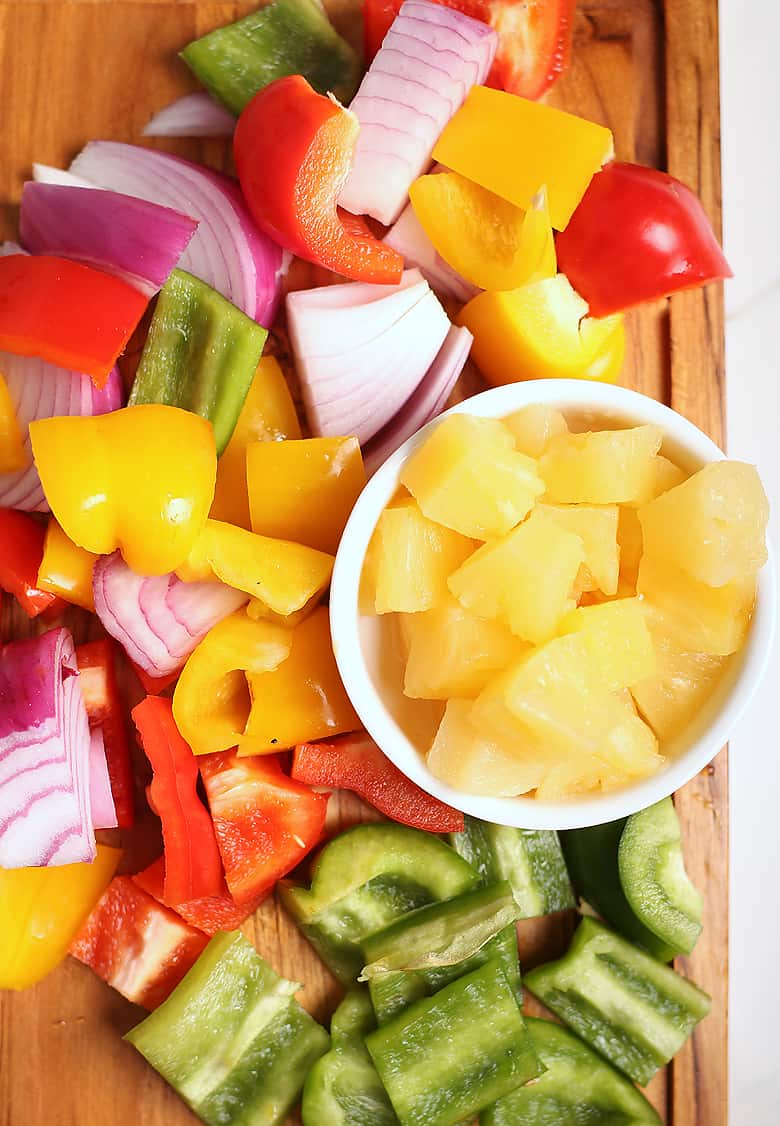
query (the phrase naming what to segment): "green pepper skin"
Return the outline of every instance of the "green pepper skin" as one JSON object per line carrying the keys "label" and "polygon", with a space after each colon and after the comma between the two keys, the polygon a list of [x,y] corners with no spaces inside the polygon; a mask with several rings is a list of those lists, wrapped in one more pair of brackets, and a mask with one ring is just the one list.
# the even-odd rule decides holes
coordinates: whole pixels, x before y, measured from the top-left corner
{"label": "green pepper skin", "polygon": [[179,53],[195,75],[217,100],[238,116],[259,90],[281,76],[302,74],[314,89],[323,94],[333,92],[342,103],[348,104],[357,89],[361,74],[360,63],[354,50],[333,28],[320,4],[313,0],[276,0],[234,23],[219,28],[190,43]]}
{"label": "green pepper skin", "polygon": [[300,986],[279,977],[239,932],[215,934],[201,956],[167,1000],[125,1036],[208,1126],[281,1126],[299,1095],[309,1068],[329,1047],[329,1035],[292,997]]}
{"label": "green pepper skin", "polygon": [[129,400],[129,406],[152,403],[179,407],[200,415],[212,422],[218,456],[222,453],[231,437],[265,345],[267,331],[205,283],[182,270],[174,269],[160,292]]}
{"label": "green pepper skin", "polygon": [[559,960],[536,968],[524,978],[526,987],[588,1044],[633,1080],[643,1086],[678,1052],[697,1024],[709,1012],[711,1001],[706,993],[593,918],[585,917],[580,924],[567,953]]}
{"label": "green pepper skin", "polygon": [[491,824],[466,815],[464,832],[449,835],[452,845],[479,873],[486,885],[507,879],[512,886],[522,918],[532,918],[575,907],[575,900],[557,832],[550,830],[528,830]]}
{"label": "green pepper skin", "polygon": [[539,1058],[547,1070],[536,1080],[504,1097],[480,1115],[479,1126],[661,1126],[661,1119],[645,1097],[622,1075],[564,1027],[549,1021],[525,1017],[527,1030]]}

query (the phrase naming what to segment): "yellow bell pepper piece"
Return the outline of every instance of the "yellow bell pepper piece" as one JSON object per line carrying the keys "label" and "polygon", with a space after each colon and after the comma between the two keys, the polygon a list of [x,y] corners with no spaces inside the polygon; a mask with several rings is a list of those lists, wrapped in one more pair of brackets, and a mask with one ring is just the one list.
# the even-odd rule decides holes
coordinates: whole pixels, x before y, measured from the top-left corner
{"label": "yellow bell pepper piece", "polygon": [[538,378],[574,378],[615,382],[621,370],[625,354],[625,338],[622,315],[617,314],[601,319],[587,318],[587,304],[573,289],[564,275],[560,275],[511,291],[481,293],[463,308],[456,321],[473,333],[472,356],[487,382],[497,385]]}
{"label": "yellow bell pepper piece", "polygon": [[177,683],[173,698],[173,713],[177,727],[196,755],[234,748],[242,736],[250,713],[250,700],[245,673],[260,674],[276,669],[289,655],[293,639],[291,630],[270,622],[253,620],[241,609],[213,627],[188,658]]}
{"label": "yellow bell pepper piece", "polygon": [[259,534],[304,544],[334,555],[353,506],[366,481],[359,443],[355,437],[317,438],[270,443],[254,443],[247,449],[247,477],[252,530]]}
{"label": "yellow bell pepper piece", "polygon": [[28,464],[28,458],[25,452],[21,433],[7,383],[0,372],[0,473],[9,473],[21,470]]}
{"label": "yellow bell pepper piece", "polygon": [[434,159],[523,209],[528,209],[540,185],[547,185],[552,226],[558,230],[564,230],[594,175],[613,155],[613,139],[610,129],[547,105],[498,90],[478,86],[472,88],[464,103],[445,128],[433,152]]}
{"label": "yellow bell pepper piece", "polygon": [[263,604],[267,610],[284,617],[299,611],[324,592],[330,582],[334,561],[333,556],[304,545],[258,535],[224,522],[209,519],[194,548],[192,568],[187,563],[176,572],[184,581],[193,581],[193,575],[204,579],[202,564],[206,564],[211,573],[228,586],[244,591]]}
{"label": "yellow bell pepper piece", "polygon": [[45,494],[55,517],[71,541],[91,552],[107,555],[119,548],[130,568],[142,575],[171,573],[187,557],[204,525],[213,497],[216,468],[215,440],[211,424],[199,415],[171,406],[148,403],[93,417],[61,417],[38,420],[29,425],[33,452]]}
{"label": "yellow bell pepper piece", "polygon": [[50,519],[47,528],[42,561],[39,569],[37,584],[40,589],[59,596],[69,602],[94,612],[93,589],[92,583],[94,566],[98,556],[73,543],[54,519]]}
{"label": "yellow bell pepper piece", "polygon": [[486,290],[510,290],[539,279],[555,276],[556,256],[545,188],[536,193],[527,212],[455,172],[445,172],[421,177],[411,185],[409,194],[416,215],[437,252],[452,267],[474,285]]}
{"label": "yellow bell pepper piece", "polygon": [[332,648],[327,607],[321,607],[292,630],[292,647],[288,656],[274,671],[247,674],[252,704],[244,735],[239,744],[239,756],[269,753],[291,747],[297,744],[355,730],[360,726],[360,722],[347,696],[339,675]]}
{"label": "yellow bell pepper piece", "polygon": [[287,438],[301,438],[300,426],[292,396],[280,366],[274,357],[263,357],[260,361],[232,436],[218,463],[215,493],[210,515],[215,519],[224,521],[246,529],[251,528],[246,473],[246,454],[249,444],[258,441],[277,441]]}
{"label": "yellow bell pepper piece", "polygon": [[81,863],[55,867],[0,869],[0,950],[0,989],[22,990],[41,980],[65,958],[72,940],[114,876],[122,850],[98,844],[96,859],[91,863]]}

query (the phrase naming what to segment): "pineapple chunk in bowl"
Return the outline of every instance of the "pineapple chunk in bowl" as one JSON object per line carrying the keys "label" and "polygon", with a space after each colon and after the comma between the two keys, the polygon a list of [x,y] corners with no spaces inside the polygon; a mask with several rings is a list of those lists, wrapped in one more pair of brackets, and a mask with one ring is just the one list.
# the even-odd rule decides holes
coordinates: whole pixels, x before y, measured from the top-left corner
{"label": "pineapple chunk in bowl", "polygon": [[[775,586],[771,557],[755,579],[745,584],[740,565],[761,563],[749,519],[745,540],[733,553],[702,539],[707,495],[727,500],[734,479],[717,465],[725,456],[709,438],[672,409],[633,391],[605,384],[546,379],[499,387],[462,402],[407,441],[373,476],[353,510],[338,550],[330,599],[331,633],[341,677],[364,726],[392,761],[422,788],[467,813],[492,822],[531,828],[574,828],[615,820],[662,799],[703,769],[726,742],[759,683],[769,657],[775,620]],[[380,578],[372,573],[371,538],[412,520],[421,543],[428,533],[405,488],[420,500],[435,524],[437,559],[447,558],[448,579],[430,566],[414,588],[396,591],[391,550]],[[484,449],[494,449],[495,472],[509,483],[500,505],[477,505],[468,483]],[[601,709],[579,712],[580,698],[569,691],[573,679],[615,679]],[[602,766],[590,785],[566,757],[572,739],[590,740]],[[525,713],[527,743],[507,756],[502,733],[508,705]],[[454,489],[435,489],[441,459],[459,456],[466,470]],[[366,578],[390,608],[406,612],[376,614],[366,603]],[[652,556],[642,557],[643,532],[632,504],[658,496],[662,503],[641,510],[645,538],[652,543]],[[440,422],[452,415],[463,416],[416,456]],[[515,447],[487,419],[506,419],[523,411],[510,425]],[[602,771],[611,754],[619,767],[611,782]],[[747,482],[736,481],[742,503],[753,484],[746,468]],[[537,685],[563,686],[536,701]],[[561,433],[560,411],[577,434]],[[535,479],[534,466],[542,466],[544,495]],[[646,667],[648,632],[655,655]],[[689,486],[666,493],[696,472]],[[434,606],[424,600],[441,587]],[[533,567],[545,553],[550,565]]]}

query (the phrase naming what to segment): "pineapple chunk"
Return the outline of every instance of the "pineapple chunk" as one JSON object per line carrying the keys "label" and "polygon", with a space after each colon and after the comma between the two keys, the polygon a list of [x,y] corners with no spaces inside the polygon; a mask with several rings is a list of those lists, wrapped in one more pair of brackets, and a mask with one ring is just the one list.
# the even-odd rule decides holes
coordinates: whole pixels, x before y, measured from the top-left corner
{"label": "pineapple chunk", "polygon": [[505,424],[514,436],[515,446],[518,451],[532,458],[540,457],[552,438],[569,432],[569,427],[562,413],[551,406],[539,404],[531,404],[521,409],[504,419]]}
{"label": "pineapple chunk", "polygon": [[606,686],[612,690],[625,688],[654,674],[656,667],[656,656],[652,638],[646,622],[642,604],[638,598],[624,598],[597,605],[581,607],[565,615],[559,626],[559,634],[580,633],[589,650],[592,663]]}
{"label": "pineapple chunk", "polygon": [[380,614],[391,612],[415,613],[428,610],[447,596],[447,579],[474,550],[475,544],[461,535],[426,518],[411,497],[383,510],[375,529],[364,566],[368,580],[373,581],[375,613]]}
{"label": "pineapple chunk", "polygon": [[499,622],[477,617],[449,595],[444,601],[425,613],[406,615],[402,618],[401,632],[408,652],[403,692],[409,697],[430,699],[473,698],[483,689],[491,677],[523,654],[528,647]]}
{"label": "pineapple chunk", "polygon": [[606,754],[567,759],[555,765],[536,789],[536,798],[545,801],[558,801],[588,793],[612,791],[640,778],[654,774],[665,761],[657,750],[657,742],[652,732],[638,716],[628,716],[625,722],[612,732],[605,746]]}
{"label": "pineapple chunk", "polygon": [[496,797],[520,795],[534,789],[551,769],[549,757],[518,740],[504,740],[483,731],[470,719],[471,701],[452,699],[447,705],[445,713],[428,755],[427,765],[433,775],[457,789],[470,793]]}
{"label": "pineapple chunk", "polygon": [[619,515],[617,533],[617,540],[619,548],[619,581],[632,587],[635,592],[640,562],[643,551],[643,537],[637,509],[622,505],[619,510]]}
{"label": "pineapple chunk", "polygon": [[480,547],[448,580],[449,589],[463,606],[480,616],[503,622],[518,636],[535,644],[541,643],[554,636],[561,616],[576,605],[570,594],[578,571],[585,558],[582,540],[536,509],[527,520],[504,537]]}
{"label": "pineapple chunk", "polygon": [[646,556],[672,565],[700,583],[713,587],[722,587],[736,579],[755,574],[767,560],[766,529],[769,512],[767,497],[755,468],[748,464],[724,460],[708,464],[687,480],[639,509]]}
{"label": "pineapple chunk", "polygon": [[680,484],[686,480],[687,474],[674,462],[662,455],[657,455],[655,462],[656,477],[655,488],[655,496],[659,496]]}
{"label": "pineapple chunk", "polygon": [[581,592],[598,589],[608,595],[615,594],[618,586],[619,556],[617,537],[619,510],[617,506],[555,505],[539,504],[536,510],[549,516],[560,526],[580,537],[583,543],[585,559],[577,579],[577,587]]}
{"label": "pineapple chunk", "polygon": [[661,427],[645,425],[629,429],[560,435],[552,439],[540,460],[540,471],[546,487],[546,501],[573,505],[579,503],[601,505],[643,503],[655,495],[657,471],[654,460],[662,441]]}
{"label": "pineapple chunk", "polygon": [[484,540],[507,533],[525,517],[544,490],[536,462],[515,450],[512,434],[501,421],[456,414],[444,419],[419,449],[407,460],[399,478],[414,497],[427,517],[466,536]]}

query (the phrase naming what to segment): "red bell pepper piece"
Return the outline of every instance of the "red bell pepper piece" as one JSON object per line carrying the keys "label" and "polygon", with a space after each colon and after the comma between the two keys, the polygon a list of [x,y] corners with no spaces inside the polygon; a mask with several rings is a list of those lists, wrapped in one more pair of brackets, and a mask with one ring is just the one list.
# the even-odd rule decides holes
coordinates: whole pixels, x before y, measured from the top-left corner
{"label": "red bell pepper piece", "polygon": [[291,871],[320,840],[323,832],[329,795],[317,793],[284,774],[275,755],[238,758],[234,750],[199,757],[199,763],[211,811],[228,887],[237,905],[247,907],[268,892],[279,879]]}
{"label": "red bell pepper piece", "polygon": [[138,678],[146,694],[152,696],[160,694],[177,680],[181,670],[176,670],[175,672],[158,677],[153,677],[133,661],[131,659],[129,662],[134,672]]}
{"label": "red bell pepper piece", "polygon": [[208,942],[208,936],[190,925],[143,890],[128,875],[114,878],[71,945],[69,952],[130,1001],[151,1010],[163,1002],[178,984],[197,959]]}
{"label": "red bell pepper piece", "polygon": [[[238,928],[247,918],[251,916],[259,905],[270,893],[270,888],[257,899],[250,901],[246,906],[240,907],[235,903],[223,880],[219,895],[197,899],[175,905],[171,908],[187,922],[210,936],[220,931],[230,931]],[[142,872],[135,874],[132,878],[140,887],[160,902],[164,903],[164,857],[161,856]]]}
{"label": "red bell pepper piece", "polygon": [[135,819],[133,775],[124,713],[117,682],[114,641],[106,638],[79,645],[76,650],[82,693],[91,727],[101,726],[110,782],[119,828],[129,828],[133,826]]}
{"label": "red bell pepper piece", "polygon": [[197,792],[198,766],[191,749],[178,731],[173,716],[171,699],[149,696],[131,712],[145,753],[154,770],[150,790],[150,804],[161,820],[164,845],[164,902],[172,906],[192,900],[219,895],[224,883],[221,859],[211,818]]}
{"label": "red bell pepper piece", "polygon": [[147,297],[121,279],[69,260],[52,256],[19,254],[0,258],[0,350],[28,356],[37,356],[56,365],[88,374],[98,388],[102,387],[146,309]]}
{"label": "red bell pepper piece", "polygon": [[733,275],[698,196],[689,187],[665,172],[631,163],[611,162],[595,175],[565,230],[556,239],[558,266],[588,303],[591,316],[600,318],[649,301]]}
{"label": "red bell pepper piece", "polygon": [[403,268],[402,256],[374,237],[363,221],[351,216],[346,226],[337,209],[337,196],[348,175],[359,128],[357,119],[335,101],[314,91],[301,75],[291,75],[272,82],[258,92],[240,116],[234,136],[234,156],[241,187],[255,221],[272,238],[299,257],[352,279],[368,282],[395,284],[400,280]]}
{"label": "red bell pepper piece", "polygon": [[0,588],[13,595],[29,617],[33,618],[45,611],[64,608],[65,602],[56,595],[37,589],[38,573],[43,556],[45,536],[45,526],[39,523],[29,514],[11,509],[0,508]]}
{"label": "red bell pepper piece", "polygon": [[464,831],[464,814],[428,794],[403,774],[384,754],[373,740],[366,733],[356,733],[314,743],[299,744],[295,749],[291,777],[308,784],[352,790],[389,818],[406,825],[436,833]]}

